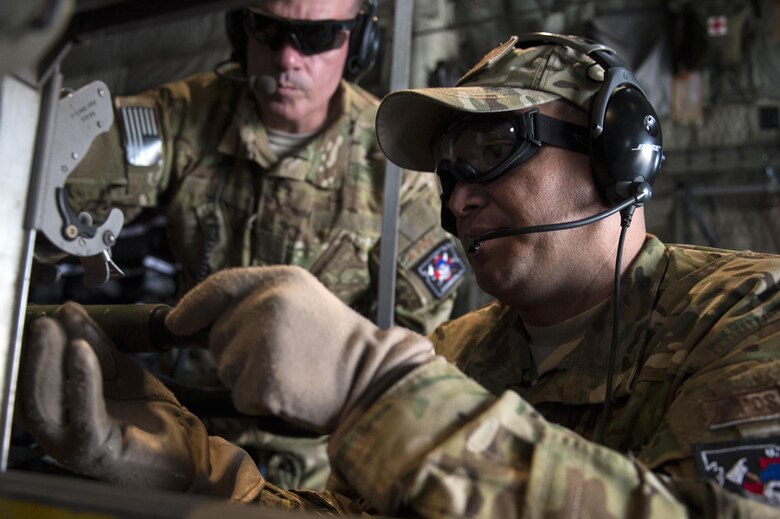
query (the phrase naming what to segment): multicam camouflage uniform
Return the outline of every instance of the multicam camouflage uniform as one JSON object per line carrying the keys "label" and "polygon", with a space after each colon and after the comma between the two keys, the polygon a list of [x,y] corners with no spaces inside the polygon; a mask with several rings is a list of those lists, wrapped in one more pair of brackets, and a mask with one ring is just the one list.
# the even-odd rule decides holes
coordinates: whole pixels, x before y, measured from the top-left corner
{"label": "multicam camouflage uniform", "polygon": [[764,500],[780,506],[780,364],[780,256],[664,244],[649,234],[644,247],[624,279],[616,372],[613,385],[614,407],[602,447],[594,442],[604,401],[613,306],[607,305],[596,315],[581,343],[550,371],[538,376],[529,350],[529,338],[516,311],[497,302],[440,327],[431,337],[439,352],[461,369],[439,361],[418,368],[379,399],[351,430],[334,441],[334,468],[384,513],[433,517],[760,517],[778,517],[778,509],[758,502]]}
{"label": "multicam camouflage uniform", "polygon": [[[343,301],[369,317],[374,310],[385,161],[375,140],[374,118],[378,101],[371,94],[345,81],[341,83],[337,118],[323,131],[290,155],[280,158],[273,153],[249,88],[206,72],[141,95],[117,98],[118,118],[110,133],[100,136],[82,163],[68,180],[72,205],[104,214],[108,206],[121,208],[129,220],[143,208],[164,205],[169,222],[169,243],[182,268],[182,288],[186,290],[210,272],[234,266],[285,264],[299,265],[312,272]],[[426,333],[448,317],[454,295],[451,286],[431,288],[417,268],[440,245],[452,245],[451,239],[438,226],[438,191],[431,175],[406,174],[402,185],[398,267],[397,322]],[[128,163],[132,151],[118,128],[127,121],[142,116],[157,118],[161,127],[135,139],[153,142],[155,133],[160,135],[162,146],[160,158],[147,166]],[[135,163],[148,163],[149,153],[135,155]]]}
{"label": "multicam camouflage uniform", "polygon": [[[140,95],[116,98],[117,118],[112,131],[99,137],[78,169],[68,179],[72,206],[101,215],[118,206],[130,220],[144,208],[165,205],[171,249],[182,267],[181,286],[186,290],[210,272],[233,266],[284,264],[299,265],[311,271],[344,302],[370,318],[375,313],[384,168],[385,163],[375,139],[374,120],[378,100],[360,87],[342,81],[338,95],[339,104],[331,124],[299,149],[280,159],[272,152],[251,91],[244,84],[203,73]],[[396,322],[426,333],[449,316],[457,283],[465,270],[449,236],[438,226],[439,193],[432,176],[406,173],[402,183],[397,269]],[[275,465],[298,465],[278,483],[319,487],[324,479],[323,470],[313,470],[312,463],[327,472],[327,461],[323,448],[317,448],[314,462],[296,456]],[[207,352],[192,352],[182,376],[184,383],[214,385],[218,383]],[[221,434],[243,443],[238,432],[220,429]],[[259,431],[250,429],[248,443],[258,439]]]}

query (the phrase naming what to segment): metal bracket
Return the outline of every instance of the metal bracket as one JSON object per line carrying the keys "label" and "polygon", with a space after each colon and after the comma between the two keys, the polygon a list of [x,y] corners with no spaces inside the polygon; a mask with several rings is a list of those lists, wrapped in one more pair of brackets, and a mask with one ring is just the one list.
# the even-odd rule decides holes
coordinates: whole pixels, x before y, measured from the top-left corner
{"label": "metal bracket", "polygon": [[87,212],[76,213],[68,203],[65,181],[82,159],[97,136],[109,130],[113,123],[114,115],[110,94],[106,85],[100,81],[95,81],[59,99],[55,111],[48,159],[43,169],[34,225],[55,246],[65,252],[81,258],[85,268],[85,279],[88,285],[95,286],[104,283],[109,277],[123,274],[110,258],[109,249],[114,245],[124,222],[124,217],[120,210],[113,208],[104,222],[98,226],[92,225],[92,216]]}

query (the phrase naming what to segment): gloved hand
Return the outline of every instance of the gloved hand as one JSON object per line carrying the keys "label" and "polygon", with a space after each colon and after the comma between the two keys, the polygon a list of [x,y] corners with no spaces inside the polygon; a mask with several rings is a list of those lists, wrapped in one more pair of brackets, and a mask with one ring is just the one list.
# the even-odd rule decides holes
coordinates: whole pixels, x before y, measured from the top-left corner
{"label": "gloved hand", "polygon": [[350,410],[375,398],[408,371],[434,357],[432,345],[428,340],[406,329],[395,327],[383,331],[345,305],[313,276],[302,268],[289,266],[230,268],[212,275],[185,295],[166,318],[166,324],[174,334],[190,335],[210,325],[209,345],[217,364],[218,376],[231,390],[234,403],[239,411],[252,415],[273,414],[290,422],[324,433],[331,433]]}
{"label": "gloved hand", "polygon": [[131,358],[117,349],[79,305],[67,302],[51,317],[38,317],[31,323],[24,347],[19,384],[22,425],[47,453],[72,470],[97,479],[131,486],[173,490],[190,490],[243,500],[253,498],[262,487],[263,480],[246,453],[218,438],[209,438],[202,423],[176,400],[173,394]]}

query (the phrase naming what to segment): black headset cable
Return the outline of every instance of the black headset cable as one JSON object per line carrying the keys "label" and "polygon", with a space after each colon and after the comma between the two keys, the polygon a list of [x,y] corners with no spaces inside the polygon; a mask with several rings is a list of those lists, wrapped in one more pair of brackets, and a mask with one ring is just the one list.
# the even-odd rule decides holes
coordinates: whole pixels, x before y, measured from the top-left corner
{"label": "black headset cable", "polygon": [[602,414],[597,434],[597,442],[603,445],[607,426],[611,418],[612,406],[612,390],[618,345],[619,325],[621,310],[621,285],[620,281],[621,275],[621,267],[625,240],[636,206],[632,204],[621,211],[621,231],[618,243],[614,273],[613,308],[613,315],[612,334],[608,360],[608,365],[604,404],[602,410]]}

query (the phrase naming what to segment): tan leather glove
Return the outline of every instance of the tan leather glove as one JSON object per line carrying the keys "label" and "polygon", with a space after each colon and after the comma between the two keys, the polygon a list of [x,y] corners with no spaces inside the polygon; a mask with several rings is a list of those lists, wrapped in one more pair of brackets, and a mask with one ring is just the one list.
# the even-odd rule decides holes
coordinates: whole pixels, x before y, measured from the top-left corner
{"label": "tan leather glove", "polygon": [[218,438],[209,438],[202,423],[176,400],[173,394],[131,358],[117,349],[78,304],[66,303],[51,317],[39,317],[32,322],[24,345],[19,385],[22,424],[47,453],[72,470],[97,479],[131,486],[173,490],[187,490],[232,498],[242,501],[252,499],[263,488],[263,481],[254,464],[244,451]]}
{"label": "tan leather glove", "polygon": [[352,407],[376,397],[409,370],[433,358],[433,348],[428,340],[408,330],[396,327],[383,331],[345,305],[312,275],[299,267],[276,266],[229,269],[216,273],[190,291],[174,308],[165,321],[173,334],[190,335],[210,325],[209,345],[216,360],[219,378],[231,389],[235,406],[241,412],[253,415],[273,414],[293,423],[325,433],[332,432]]}

